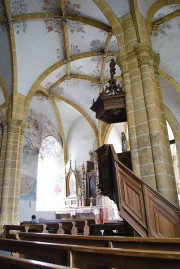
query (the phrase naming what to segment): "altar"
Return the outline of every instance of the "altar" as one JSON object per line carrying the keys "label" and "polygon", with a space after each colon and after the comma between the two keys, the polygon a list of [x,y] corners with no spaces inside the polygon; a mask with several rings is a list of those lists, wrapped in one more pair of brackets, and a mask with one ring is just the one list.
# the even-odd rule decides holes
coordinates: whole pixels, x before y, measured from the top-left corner
{"label": "altar", "polygon": [[102,195],[98,187],[99,183],[98,166],[97,157],[95,152],[89,152],[90,160],[86,162],[86,167],[83,163],[82,171],[73,170],[71,166],[71,159],[70,162],[70,167],[68,172],[66,175],[66,195],[64,198],[64,203],[61,207],[56,213],[56,219],[83,219],[94,219],[97,224],[113,221],[117,221],[121,220],[116,204],[111,200],[107,197]]}

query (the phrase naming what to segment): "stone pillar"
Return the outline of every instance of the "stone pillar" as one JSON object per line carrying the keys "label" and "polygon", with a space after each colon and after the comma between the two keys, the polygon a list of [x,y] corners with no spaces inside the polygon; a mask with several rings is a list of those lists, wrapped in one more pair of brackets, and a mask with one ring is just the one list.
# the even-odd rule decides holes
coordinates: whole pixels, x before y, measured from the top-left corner
{"label": "stone pillar", "polygon": [[163,131],[164,131],[162,139],[164,139],[164,143],[166,146],[164,150],[166,151],[167,157],[169,160],[169,162],[171,174],[174,178],[174,170],[172,160],[171,152],[169,142],[169,140],[167,128],[166,118],[164,106],[163,100],[161,92],[159,77],[158,67],[159,67],[160,58],[159,54],[154,54],[153,57],[153,63],[154,71],[153,78],[154,78],[157,95],[157,100],[160,101],[156,104],[158,105],[161,112],[163,127]]}
{"label": "stone pillar", "polygon": [[127,60],[125,56],[118,55],[116,59],[117,64],[120,66],[122,74],[125,91],[126,96],[125,101],[126,99],[126,109],[127,113],[128,129],[129,137],[131,152],[131,156],[133,171],[136,175],[140,177],[141,175],[139,162],[138,149],[136,134],[134,112],[133,102],[132,98],[131,89],[131,83],[129,73],[129,69]]}
{"label": "stone pillar", "polygon": [[162,101],[160,105],[159,97],[159,93],[157,85],[153,84],[153,74],[154,72],[153,67],[152,50],[147,46],[142,45],[144,44],[139,44],[135,50],[137,57],[142,82],[144,102],[145,108],[144,112],[147,118],[147,125],[149,129],[150,145],[152,152],[153,160],[156,182],[157,190],[164,196],[173,203],[177,205],[178,204],[177,195],[177,191],[175,185],[175,181],[172,168],[172,161],[170,157],[169,143],[167,139],[167,133],[165,133],[164,121],[162,114]]}
{"label": "stone pillar", "polygon": [[22,122],[23,121],[19,120],[10,119],[4,129],[3,140],[4,161],[2,169],[3,169],[3,179],[1,187],[1,196],[0,219],[0,224],[1,228],[4,224],[15,224],[19,223],[19,207],[20,185],[20,181],[22,156],[23,142]]}
{"label": "stone pillar", "polygon": [[[132,157],[133,172],[152,187],[152,188],[156,189],[156,183],[152,152],[151,147],[151,140],[149,132],[149,125],[148,125],[146,109],[145,105],[143,87],[141,78],[141,74],[139,69],[137,59],[135,53],[132,52],[127,55],[127,59],[129,71],[128,79],[126,73],[126,78],[124,81],[125,85],[126,99],[126,104],[127,116],[129,131],[130,138],[131,152],[137,158],[135,159]],[[123,61],[124,60],[120,59],[120,65],[123,72]],[[126,84],[129,79],[129,86]],[[139,173],[136,172],[139,168]],[[127,85],[129,87],[126,89]]]}

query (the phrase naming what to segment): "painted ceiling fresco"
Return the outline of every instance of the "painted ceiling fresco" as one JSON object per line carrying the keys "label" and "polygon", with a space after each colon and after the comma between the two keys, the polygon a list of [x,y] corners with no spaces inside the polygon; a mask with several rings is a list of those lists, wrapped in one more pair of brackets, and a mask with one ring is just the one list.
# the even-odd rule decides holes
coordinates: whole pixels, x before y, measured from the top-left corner
{"label": "painted ceiling fresco", "polygon": [[155,51],[160,54],[161,60],[160,64],[160,68],[170,75],[172,77],[179,83],[180,83],[180,77],[179,66],[180,65],[176,64],[176,60],[180,59],[180,35],[178,34],[180,31],[180,17],[177,17],[160,25],[157,30],[153,32],[152,39],[152,44]]}
{"label": "painted ceiling fresco", "polygon": [[[33,110],[39,113],[43,113],[52,123],[59,132],[60,128],[59,124],[62,120],[65,137],[67,137],[73,124],[80,119],[83,121],[93,124],[97,127],[98,125],[95,115],[90,109],[94,98],[95,101],[102,88],[107,84],[110,77],[109,68],[109,63],[112,58],[116,59],[116,56],[121,52],[118,46],[116,38],[112,31],[109,18],[105,16],[106,12],[103,13],[96,3],[99,1],[87,0],[8,0],[9,5],[8,16],[9,27],[13,28],[14,38],[14,56],[17,63],[17,87],[15,90],[26,97],[30,90],[37,86],[36,90],[46,92],[43,96],[38,95],[33,98],[30,107]],[[152,44],[155,51],[160,54],[161,60],[160,69],[169,75],[175,82],[180,82],[179,66],[176,62],[180,55],[180,35],[178,35],[180,28],[180,24],[179,17],[176,17],[163,23],[152,33]],[[11,58],[8,25],[1,21],[0,27],[0,76],[9,93],[12,93],[12,84],[13,78],[11,68],[12,59]],[[126,0],[104,0],[104,6],[112,10],[112,14],[117,20],[131,11],[130,1]],[[180,9],[179,4],[174,4],[160,8],[154,15],[153,21],[154,21]],[[155,0],[137,0],[140,12],[145,18],[148,12]],[[115,77],[120,84],[122,80],[120,68],[116,65],[116,72]],[[0,0],[0,15],[4,16],[7,12],[4,6],[4,1]],[[0,106],[5,101],[1,92],[0,97]],[[24,19],[18,20],[18,18],[24,14],[29,16]],[[164,94],[165,102],[171,105]],[[42,15],[38,18],[37,13]]]}

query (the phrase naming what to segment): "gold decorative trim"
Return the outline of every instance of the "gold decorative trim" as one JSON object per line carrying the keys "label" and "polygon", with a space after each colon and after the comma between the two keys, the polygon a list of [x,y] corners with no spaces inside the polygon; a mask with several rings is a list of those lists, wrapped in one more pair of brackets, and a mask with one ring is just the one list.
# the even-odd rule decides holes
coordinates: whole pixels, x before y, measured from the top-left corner
{"label": "gold decorative trim", "polygon": [[[11,28],[9,24],[9,33],[11,49],[12,60],[13,74],[13,93],[16,93],[17,91],[17,63],[16,50],[15,39],[13,27],[12,26]],[[5,8],[6,10],[6,14],[10,14],[11,13],[10,2],[8,1],[4,1]]]}
{"label": "gold decorative trim", "polygon": [[[26,98],[25,105],[25,109],[24,113],[26,118],[27,113],[31,100],[35,93],[40,87],[41,82],[51,73],[57,69],[61,67],[65,64],[65,59],[62,60],[54,64],[44,71],[34,83],[30,89]],[[94,51],[92,52],[88,52],[75,55],[72,56],[72,59],[73,61],[88,57],[98,56],[99,55],[99,51]],[[115,56],[119,53],[112,53],[112,56]]]}
{"label": "gold decorative trim", "polygon": [[[63,21],[63,16],[53,13],[27,13],[25,14],[20,14],[12,16],[12,19],[13,23],[30,20],[40,19],[51,20],[55,19],[58,20]],[[73,20],[71,21],[81,22],[88,25],[102,30],[106,32],[110,32],[111,31],[111,27],[99,22],[82,16],[70,15],[66,15],[66,19]]]}

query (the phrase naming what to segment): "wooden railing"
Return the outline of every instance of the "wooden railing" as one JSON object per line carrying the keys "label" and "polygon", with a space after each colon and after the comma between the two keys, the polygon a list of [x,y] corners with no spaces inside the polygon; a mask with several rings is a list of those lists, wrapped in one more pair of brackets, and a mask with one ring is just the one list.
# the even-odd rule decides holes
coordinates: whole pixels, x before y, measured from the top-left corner
{"label": "wooden railing", "polygon": [[138,233],[140,235],[144,237],[148,236],[151,237],[180,237],[180,209],[171,203],[139,178],[130,170],[119,161],[117,154],[116,154],[112,145],[105,145],[97,150],[99,166],[99,179],[100,183],[99,186],[102,191],[102,194],[107,195],[116,202],[120,210],[122,216]]}

